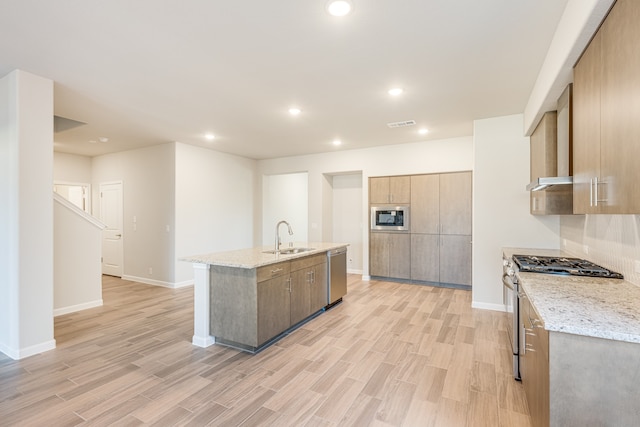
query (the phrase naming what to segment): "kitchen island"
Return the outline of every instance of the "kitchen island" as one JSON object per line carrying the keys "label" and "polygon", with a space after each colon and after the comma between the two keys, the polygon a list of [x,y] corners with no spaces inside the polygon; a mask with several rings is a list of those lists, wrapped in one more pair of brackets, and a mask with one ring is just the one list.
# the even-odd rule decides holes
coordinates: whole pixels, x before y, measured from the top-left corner
{"label": "kitchen island", "polygon": [[[235,347],[250,352],[256,352],[269,345],[285,333],[318,314],[329,304],[328,293],[328,255],[331,251],[346,248],[347,244],[322,242],[314,243],[296,243],[291,247],[282,247],[280,252],[274,254],[273,247],[263,247],[183,257],[179,260],[193,263],[195,283],[194,296],[194,329],[193,344],[202,347],[218,343]],[[346,267],[342,273],[346,278]]]}
{"label": "kitchen island", "polygon": [[[625,280],[536,273],[518,272],[517,277],[520,288],[520,340],[521,374],[533,422],[537,425],[588,425],[617,426],[636,425],[640,415],[640,409],[636,403],[640,378],[640,287]],[[504,255],[510,257],[514,254],[572,257],[572,255],[558,251],[504,248]]]}

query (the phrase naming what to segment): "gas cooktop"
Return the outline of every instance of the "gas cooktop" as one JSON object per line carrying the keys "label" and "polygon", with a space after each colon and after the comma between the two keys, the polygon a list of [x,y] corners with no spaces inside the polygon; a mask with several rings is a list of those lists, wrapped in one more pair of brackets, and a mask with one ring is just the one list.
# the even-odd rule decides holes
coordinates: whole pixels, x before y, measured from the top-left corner
{"label": "gas cooktop", "polygon": [[600,266],[589,261],[577,258],[522,255],[513,255],[513,259],[521,272],[532,272],[554,274],[582,276],[623,279],[623,275]]}

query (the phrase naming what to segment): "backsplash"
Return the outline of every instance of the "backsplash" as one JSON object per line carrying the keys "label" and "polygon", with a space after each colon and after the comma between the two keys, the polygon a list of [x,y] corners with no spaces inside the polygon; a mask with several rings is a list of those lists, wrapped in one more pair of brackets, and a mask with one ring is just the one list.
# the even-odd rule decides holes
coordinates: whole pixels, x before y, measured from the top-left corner
{"label": "backsplash", "polygon": [[583,258],[623,274],[626,280],[640,286],[640,255],[640,215],[573,215],[560,217],[560,228],[561,248],[576,257]]}

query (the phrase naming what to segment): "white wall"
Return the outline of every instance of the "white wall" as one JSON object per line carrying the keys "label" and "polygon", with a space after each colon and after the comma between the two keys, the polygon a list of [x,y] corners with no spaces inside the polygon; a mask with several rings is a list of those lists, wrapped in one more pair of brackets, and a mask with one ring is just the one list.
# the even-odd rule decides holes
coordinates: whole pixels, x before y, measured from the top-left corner
{"label": "white wall", "polygon": [[54,198],[54,316],[60,315],[102,305],[102,286],[101,263],[102,227],[97,221],[59,196]]}
{"label": "white wall", "polygon": [[[327,180],[324,174],[331,175],[361,171],[363,188],[368,188],[368,177],[375,176],[432,173],[469,170],[473,170],[473,137],[465,137],[355,150],[340,150],[331,153],[264,160],[258,162],[260,175],[271,175],[307,171],[309,178],[309,225],[308,236],[310,241],[321,241],[331,235],[333,228],[332,221],[327,216],[332,214],[332,209],[324,209],[331,198],[327,194]],[[368,230],[362,230],[363,254],[363,275],[368,277]],[[364,224],[368,224],[366,209],[362,209],[360,219]],[[362,206],[367,206],[368,191],[362,191]]]}
{"label": "white wall", "polygon": [[[176,142],[175,168],[176,172],[175,194],[176,226],[175,252],[177,257],[246,248],[259,244],[260,205],[258,201],[259,186],[256,169],[256,161]],[[176,278],[175,283],[179,285],[193,282],[193,269],[190,263],[175,261]]]}
{"label": "white wall", "polygon": [[529,214],[529,194],[524,187],[530,182],[529,138],[523,136],[523,115],[508,116],[474,121],[473,239],[473,307],[501,310],[503,306],[501,247],[559,248],[559,216],[540,217]]}
{"label": "white wall", "polygon": [[[124,263],[123,278],[136,281],[170,287],[174,286],[176,258],[175,251],[175,152],[173,142],[150,147],[94,157],[92,161],[93,176],[92,180],[94,212],[99,212],[99,183],[123,181],[123,217]],[[133,220],[134,215],[137,220],[135,230]],[[153,274],[148,274],[151,267]]]}
{"label": "white wall", "polygon": [[54,152],[53,178],[54,182],[77,183],[91,183],[92,177],[92,159],[89,157],[64,153]]}
{"label": "white wall", "polygon": [[305,171],[298,173],[293,173],[263,176],[262,196],[263,200],[262,207],[262,245],[275,248],[275,226],[283,219],[291,225],[294,234],[290,236],[285,225],[280,226],[280,235],[282,246],[286,247],[289,243],[298,242],[308,242],[308,175]]}
{"label": "white wall", "polygon": [[17,70],[0,79],[0,196],[2,200],[0,204],[0,350],[11,357],[17,359],[55,348],[53,332],[53,209],[51,180],[53,173],[53,81]]}
{"label": "white wall", "polygon": [[358,173],[356,174],[335,175],[331,177],[332,197],[332,213],[333,223],[331,240],[336,242],[345,243],[349,243],[347,251],[347,268],[349,273],[362,273],[363,265],[362,255],[363,251],[362,237],[367,223],[362,221],[363,199],[363,188],[362,175]]}

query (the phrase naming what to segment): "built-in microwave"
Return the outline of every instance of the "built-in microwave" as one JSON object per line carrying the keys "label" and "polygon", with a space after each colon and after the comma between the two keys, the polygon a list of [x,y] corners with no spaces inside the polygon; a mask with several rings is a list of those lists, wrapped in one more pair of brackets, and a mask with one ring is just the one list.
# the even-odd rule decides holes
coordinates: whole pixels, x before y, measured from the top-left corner
{"label": "built-in microwave", "polygon": [[371,231],[409,231],[410,221],[409,206],[375,206],[371,208]]}

